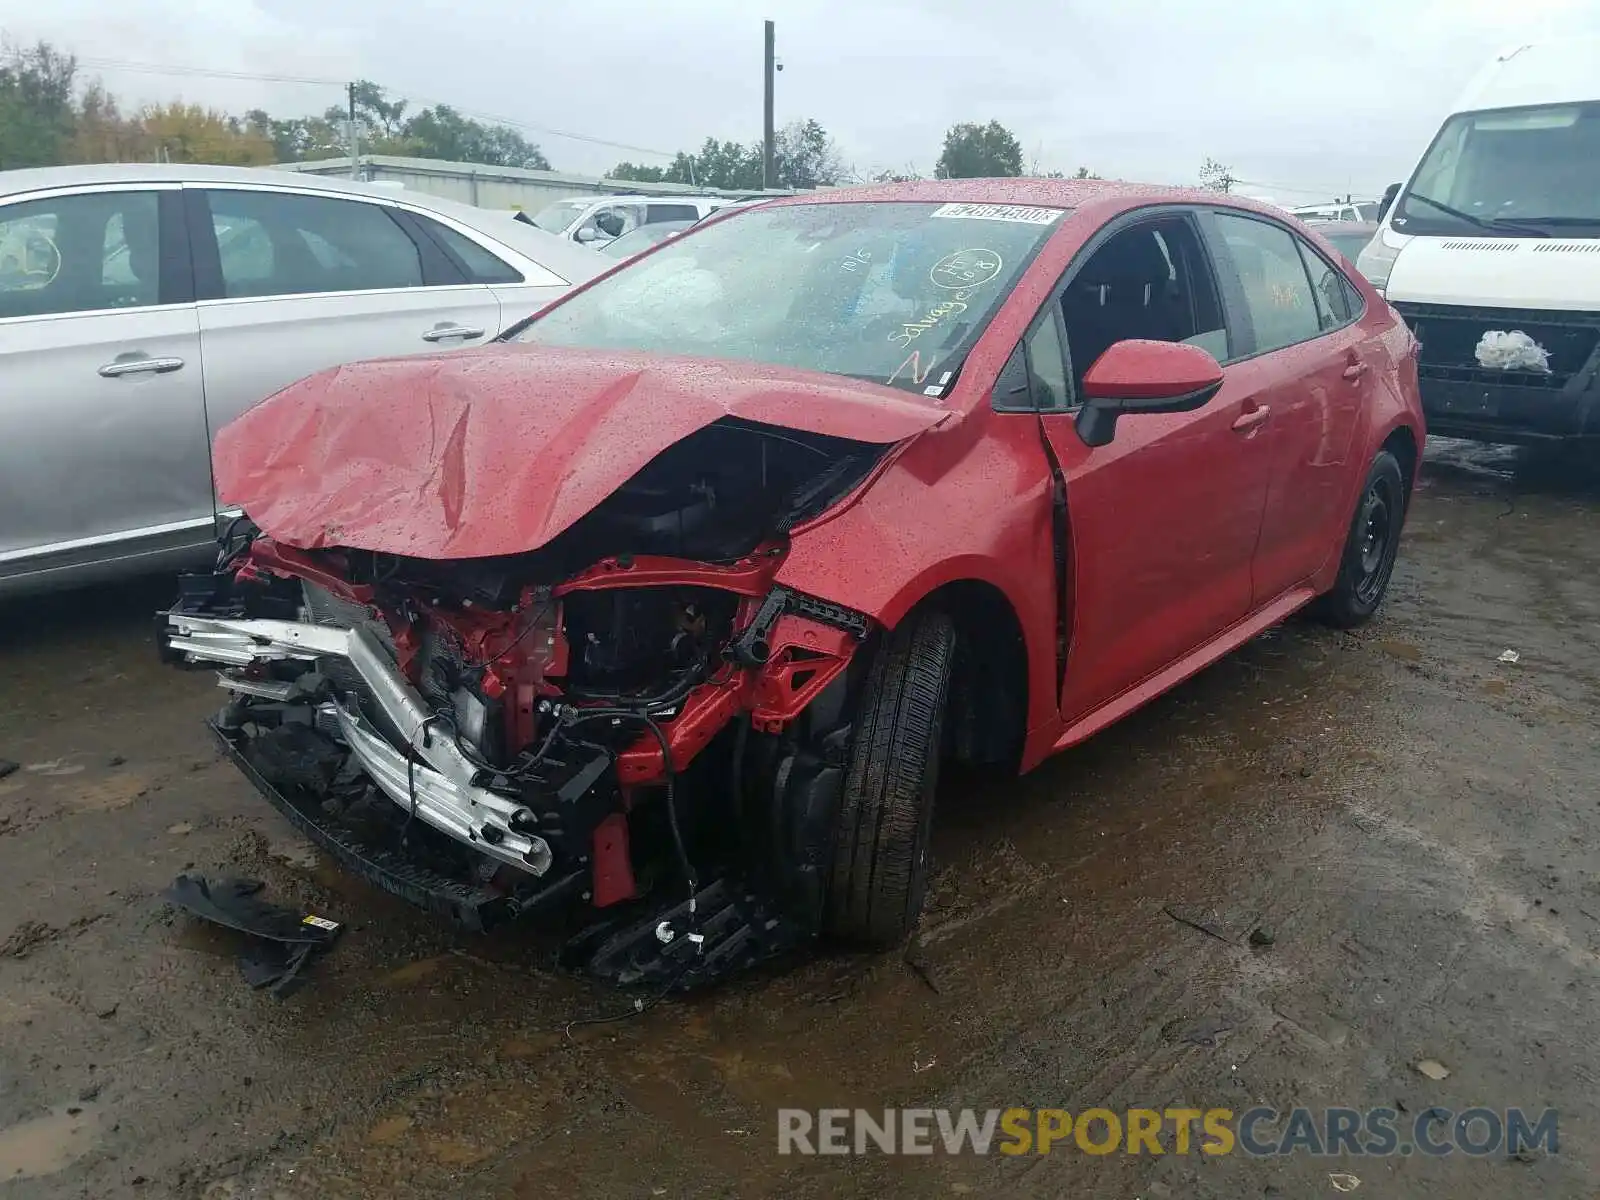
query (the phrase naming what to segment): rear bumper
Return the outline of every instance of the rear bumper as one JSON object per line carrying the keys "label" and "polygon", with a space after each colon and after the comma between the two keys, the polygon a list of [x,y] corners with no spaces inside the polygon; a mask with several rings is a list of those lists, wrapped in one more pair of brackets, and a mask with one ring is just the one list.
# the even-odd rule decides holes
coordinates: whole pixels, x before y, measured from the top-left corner
{"label": "rear bumper", "polygon": [[1437,435],[1512,443],[1530,443],[1600,436],[1600,389],[1571,394],[1561,391],[1473,381],[1423,377],[1419,382],[1428,431]]}

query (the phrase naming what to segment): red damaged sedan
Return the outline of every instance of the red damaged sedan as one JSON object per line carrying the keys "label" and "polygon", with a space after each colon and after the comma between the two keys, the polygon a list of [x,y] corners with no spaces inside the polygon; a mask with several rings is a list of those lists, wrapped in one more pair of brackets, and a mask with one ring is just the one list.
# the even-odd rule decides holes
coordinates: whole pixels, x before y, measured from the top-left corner
{"label": "red damaged sedan", "polygon": [[1223,195],[1094,182],[968,180],[871,188],[787,199],[711,221],[562,299],[486,350],[342,366],[285,389],[219,433],[214,456],[219,494],[244,512],[212,575],[187,578],[162,634],[165,653],[182,664],[220,667],[230,698],[213,725],[240,765],[276,806],[340,861],[386,888],[477,928],[543,909],[579,917],[565,960],[607,980],[686,987],[819,937],[887,947],[908,935],[922,905],[941,759],[1031,767],[1094,733],[1301,607],[1345,627],[1372,616],[1389,583],[1424,439],[1413,338],[1393,311],[1324,241],[1280,212]]}

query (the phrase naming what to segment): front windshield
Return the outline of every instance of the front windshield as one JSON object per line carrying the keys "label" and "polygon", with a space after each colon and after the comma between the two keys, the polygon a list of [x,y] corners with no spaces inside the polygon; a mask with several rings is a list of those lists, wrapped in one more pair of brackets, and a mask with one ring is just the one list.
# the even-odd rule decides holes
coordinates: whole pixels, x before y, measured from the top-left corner
{"label": "front windshield", "polygon": [[668,221],[639,227],[620,236],[600,248],[600,252],[618,258],[627,258],[651,247],[690,226],[692,221]]}
{"label": "front windshield", "polygon": [[536,227],[549,232],[558,234],[564,232],[587,206],[587,201],[561,201],[550,204],[533,217],[533,223]]}
{"label": "front windshield", "polygon": [[843,202],[757,208],[699,228],[554,307],[513,335],[515,341],[737,359],[816,370],[886,383],[923,394],[942,395],[967,351],[1065,210],[1005,205]]}
{"label": "front windshield", "polygon": [[1458,114],[1448,120],[1418,169],[1416,178],[1398,202],[1392,225],[1401,233],[1447,235],[1469,233],[1516,236],[1537,233],[1589,237],[1600,236],[1600,107],[1599,103],[1547,106]]}

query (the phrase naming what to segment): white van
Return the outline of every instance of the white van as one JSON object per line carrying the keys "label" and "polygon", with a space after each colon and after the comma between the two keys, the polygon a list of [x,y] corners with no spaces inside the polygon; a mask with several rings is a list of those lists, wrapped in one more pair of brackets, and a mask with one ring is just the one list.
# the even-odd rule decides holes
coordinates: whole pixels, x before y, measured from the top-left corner
{"label": "white van", "polygon": [[1600,435],[1600,39],[1575,39],[1521,46],[1500,55],[1475,79],[1441,128],[1358,260],[1359,268],[1403,315],[1421,343],[1421,391],[1430,432],[1488,441],[1521,442]]}
{"label": "white van", "polygon": [[1600,40],[1573,39],[1518,47],[1494,59],[1468,87],[1389,209],[1356,266],[1390,299],[1421,342],[1422,402],[1430,432],[1493,442],[1526,442],[1600,434]]}
{"label": "white van", "polygon": [[549,232],[597,249],[624,234],[647,224],[684,221],[695,223],[731,200],[705,196],[670,196],[614,195],[598,197],[579,197],[551,203],[530,218],[519,214],[519,218]]}

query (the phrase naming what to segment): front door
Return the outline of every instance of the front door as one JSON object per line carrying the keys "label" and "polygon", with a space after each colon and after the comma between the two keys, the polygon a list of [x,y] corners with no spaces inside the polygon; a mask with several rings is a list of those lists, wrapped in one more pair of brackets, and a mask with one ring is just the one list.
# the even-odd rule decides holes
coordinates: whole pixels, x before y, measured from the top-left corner
{"label": "front door", "polygon": [[186,286],[188,269],[177,190],[147,185],[69,190],[15,200],[0,207],[0,557],[0,576],[32,575],[106,558],[126,559],[189,548],[212,540],[211,480],[196,310]]}
{"label": "front door", "polygon": [[1249,390],[1228,371],[1221,392],[1200,410],[1178,414],[1151,414],[1123,417],[1110,444],[1090,448],[1078,437],[1074,425],[1084,373],[1108,346],[1130,337],[1199,344],[1226,362],[1229,338],[1209,257],[1189,216],[1175,213],[1120,229],[1070,273],[1055,310],[1029,336],[1035,374],[1052,353],[1053,329],[1065,330],[1067,366],[1062,373],[1063,410],[1042,412],[1042,431],[1064,476],[1070,533],[1067,607],[1072,616],[1060,709],[1069,726],[1191,653],[1247,615],[1252,601],[1251,570],[1271,468],[1261,438],[1265,423]]}

